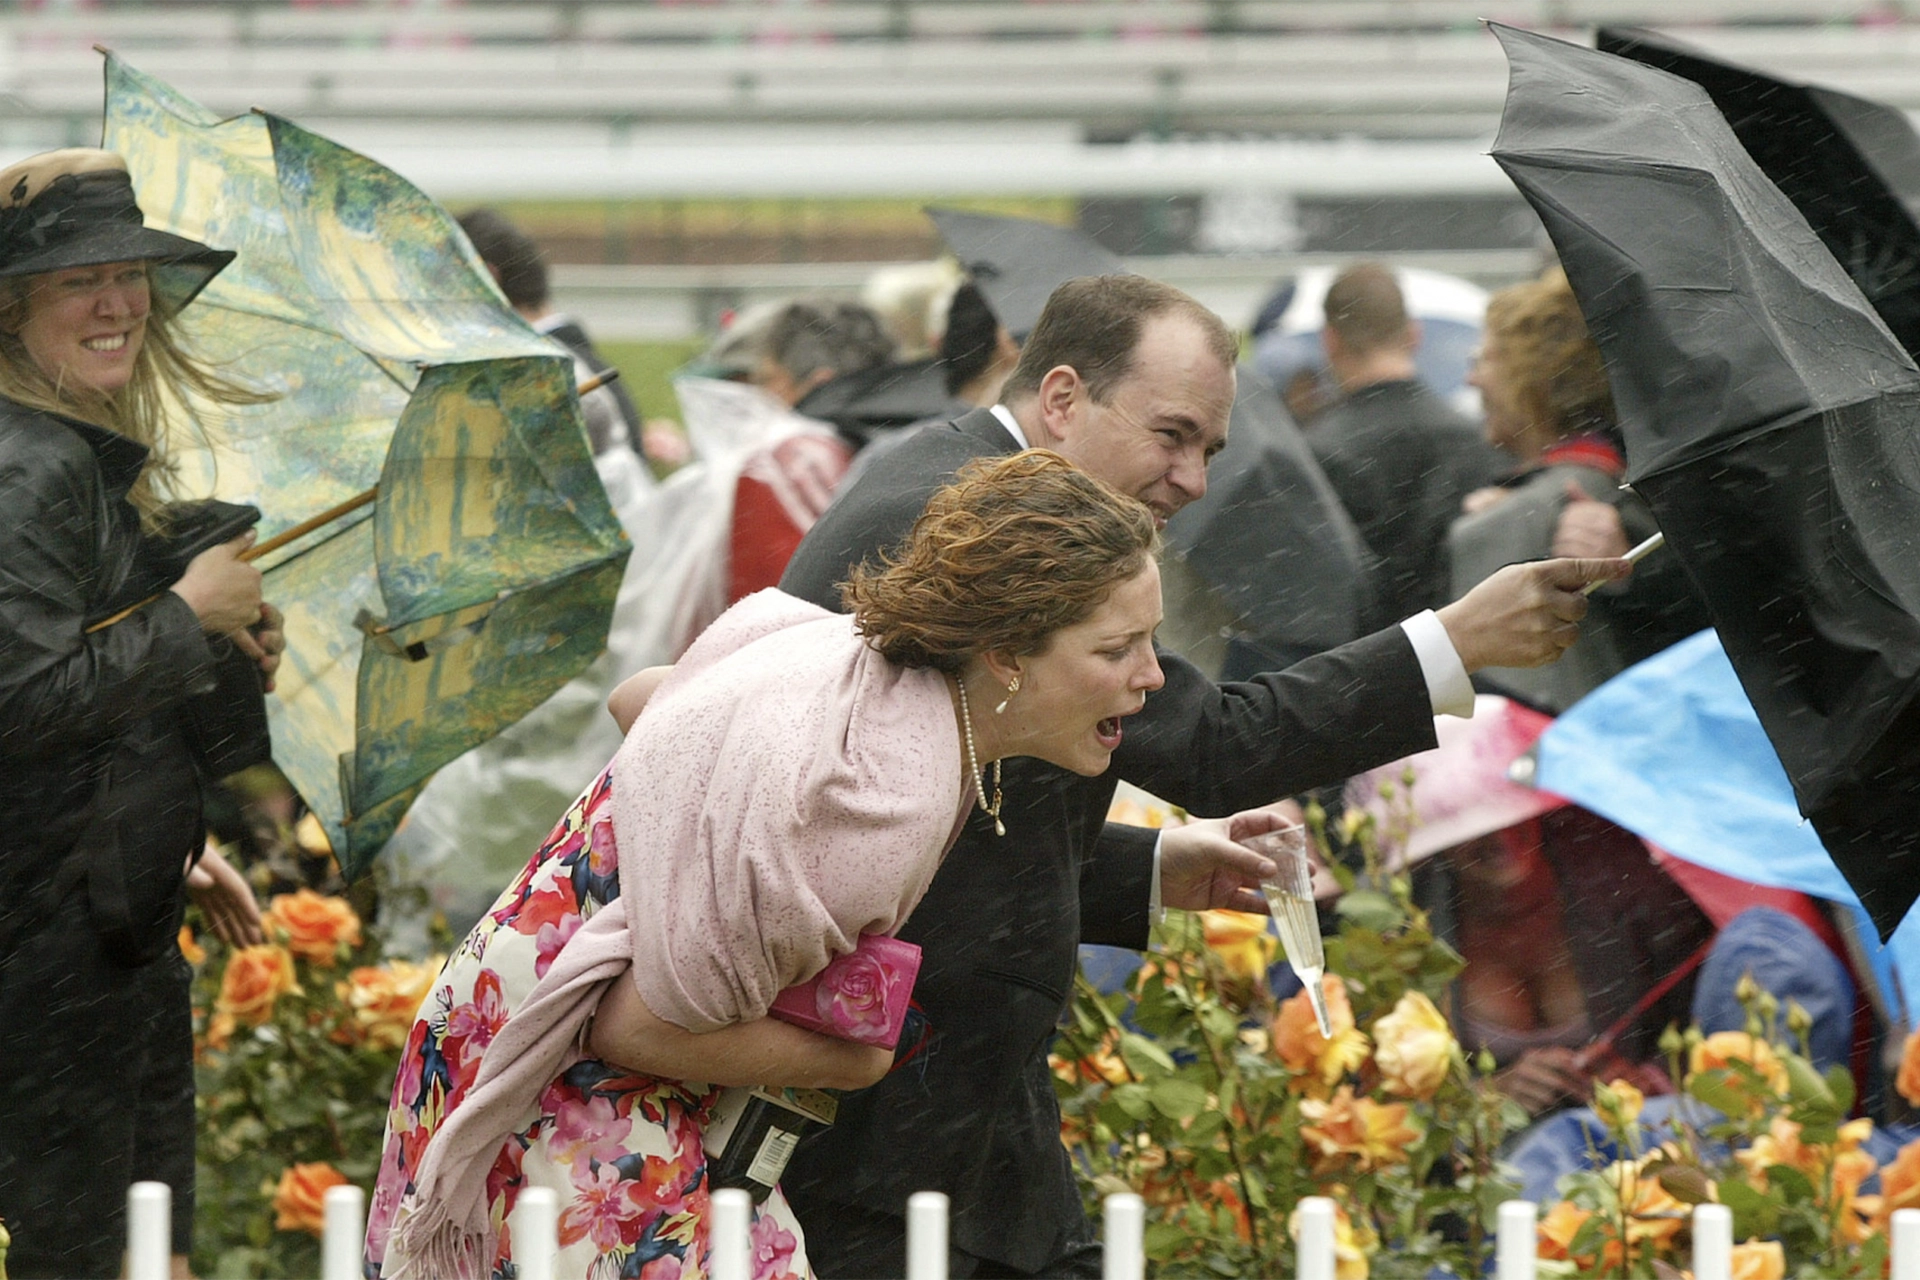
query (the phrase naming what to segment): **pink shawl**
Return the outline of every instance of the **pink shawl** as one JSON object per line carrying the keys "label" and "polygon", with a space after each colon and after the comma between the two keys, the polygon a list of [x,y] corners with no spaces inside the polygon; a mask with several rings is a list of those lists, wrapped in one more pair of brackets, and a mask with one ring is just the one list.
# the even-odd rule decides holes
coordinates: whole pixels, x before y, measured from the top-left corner
{"label": "pink shawl", "polygon": [[410,1194],[396,1213],[384,1270],[388,1280],[440,1280],[488,1274],[495,1246],[484,1183],[500,1145],[549,1081],[578,1055],[578,1043],[609,982],[628,972],[655,1015],[697,1032],[764,1017],[779,990],[812,977],[866,933],[894,933],[923,894],[966,813],[959,742],[946,681],[934,671],[897,668],[868,647],[844,618],[769,589],[741,601],[707,629],[657,690],[615,757],[613,806],[622,896],[585,922],[488,1047],[470,1092],[431,1138]]}

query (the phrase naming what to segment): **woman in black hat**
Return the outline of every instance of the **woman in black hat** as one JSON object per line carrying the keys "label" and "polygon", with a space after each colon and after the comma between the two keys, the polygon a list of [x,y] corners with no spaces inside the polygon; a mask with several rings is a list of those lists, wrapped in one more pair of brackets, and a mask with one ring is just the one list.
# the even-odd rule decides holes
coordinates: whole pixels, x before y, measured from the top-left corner
{"label": "woman in black hat", "polygon": [[[259,572],[238,558],[253,536],[195,529],[161,500],[169,470],[167,418],[189,400],[234,405],[260,399],[188,357],[171,332],[174,317],[234,255],[144,226],[123,159],[106,151],[74,149],[42,154],[0,172],[0,726],[0,1216],[12,1234],[11,1275],[81,1277],[120,1275],[126,1190],[137,1179],[163,1180],[175,1189],[174,1251],[187,1252],[193,1207],[192,1036],[183,962],[174,943],[182,908],[183,870],[202,846],[201,781],[262,757],[261,671],[270,676],[282,643],[276,614],[261,603]],[[253,906],[245,884],[220,863],[209,893],[242,920]]]}

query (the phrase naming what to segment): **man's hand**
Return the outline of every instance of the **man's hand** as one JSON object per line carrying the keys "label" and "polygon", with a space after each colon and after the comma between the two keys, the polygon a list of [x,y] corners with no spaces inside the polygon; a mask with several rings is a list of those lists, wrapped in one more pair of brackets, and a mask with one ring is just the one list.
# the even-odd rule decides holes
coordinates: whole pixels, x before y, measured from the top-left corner
{"label": "man's hand", "polygon": [[213,933],[229,945],[237,947],[262,944],[266,941],[259,906],[250,886],[209,841],[197,863],[187,872],[187,888]]}
{"label": "man's hand", "polygon": [[1603,559],[1560,559],[1508,565],[1484,580],[1461,599],[1436,611],[1468,673],[1487,667],[1534,668],[1555,661],[1579,638],[1578,622],[1585,616],[1589,602],[1580,590],[1591,583],[1618,580],[1629,575],[1633,566],[1622,558]]}
{"label": "man's hand", "polygon": [[259,664],[263,675],[263,692],[272,692],[275,686],[274,677],[286,646],[284,630],[284,615],[273,604],[262,602],[259,621],[249,627],[238,629],[228,633],[230,639],[240,650]]}
{"label": "man's hand", "polygon": [[1551,553],[1557,557],[1590,558],[1613,558],[1623,556],[1630,547],[1618,509],[1607,503],[1594,499],[1576,482],[1568,480],[1566,491],[1567,501],[1556,524]]}
{"label": "man's hand", "polygon": [[1227,818],[1199,820],[1165,831],[1160,843],[1162,906],[1196,910],[1223,908],[1266,915],[1269,909],[1259,886],[1262,880],[1274,877],[1278,870],[1271,860],[1237,842],[1299,822],[1299,809],[1288,801],[1271,807],[1244,811]]}

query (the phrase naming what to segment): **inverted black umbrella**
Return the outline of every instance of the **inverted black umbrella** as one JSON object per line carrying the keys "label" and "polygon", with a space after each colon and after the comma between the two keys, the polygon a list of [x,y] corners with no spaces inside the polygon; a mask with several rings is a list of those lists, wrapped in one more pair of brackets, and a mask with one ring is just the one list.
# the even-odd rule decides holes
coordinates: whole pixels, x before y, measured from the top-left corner
{"label": "inverted black umbrella", "polygon": [[927,212],[945,244],[980,290],[998,321],[1016,340],[1024,341],[1034,327],[1049,296],[1062,283],[1077,277],[1123,273],[1127,270],[1121,258],[1078,229],[1025,218],[928,207]]}
{"label": "inverted black umbrella", "polygon": [[1299,659],[1357,638],[1372,607],[1370,552],[1272,385],[1256,369],[1241,366],[1227,445],[1208,467],[1208,493],[1168,520],[1167,545],[1212,587],[1254,641],[1269,652]]}
{"label": "inverted black umbrella", "polygon": [[1757,168],[1705,91],[1691,82],[1612,55],[1496,25],[1512,66],[1507,104],[1493,154],[1543,219],[1608,367],[1634,486],[1645,497],[1706,603],[1748,695],[1793,784],[1798,804],[1884,934],[1895,928],[1920,890],[1920,470],[1920,370],[1794,206]]}
{"label": "inverted black umbrella", "polygon": [[1791,82],[1715,58],[1656,33],[1636,28],[1601,28],[1596,39],[1597,48],[1682,76],[1704,88],[1756,165],[1797,208],[1910,354],[1920,358],[1920,229],[1914,214],[1920,207],[1920,137],[1903,112],[1887,105],[1821,86]]}

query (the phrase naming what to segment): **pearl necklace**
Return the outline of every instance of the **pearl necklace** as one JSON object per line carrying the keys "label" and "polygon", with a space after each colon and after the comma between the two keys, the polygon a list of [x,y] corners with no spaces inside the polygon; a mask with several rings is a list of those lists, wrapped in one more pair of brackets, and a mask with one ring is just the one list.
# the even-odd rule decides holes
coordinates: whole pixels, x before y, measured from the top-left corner
{"label": "pearl necklace", "polygon": [[1001,763],[997,758],[993,763],[994,786],[992,803],[988,802],[982,770],[978,760],[967,692],[964,683],[964,678],[956,676],[956,686],[960,698],[967,762],[972,777],[979,806],[993,820],[996,834],[1003,837],[1007,831],[1000,817],[1003,801],[1001,782]]}

